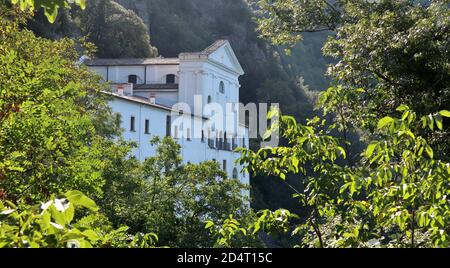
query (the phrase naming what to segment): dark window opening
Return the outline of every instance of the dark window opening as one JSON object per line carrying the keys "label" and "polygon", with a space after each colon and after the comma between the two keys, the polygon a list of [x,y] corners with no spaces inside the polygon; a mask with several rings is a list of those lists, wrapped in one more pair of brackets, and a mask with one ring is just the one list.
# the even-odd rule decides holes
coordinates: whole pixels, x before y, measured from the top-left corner
{"label": "dark window opening", "polygon": [[137,84],[137,75],[129,75],[128,78],[128,83]]}
{"label": "dark window opening", "polygon": [[220,93],[224,93],[225,91],[225,85],[223,81],[221,81],[219,87],[219,89]]}
{"label": "dark window opening", "polygon": [[150,134],[150,122],[147,118],[145,121],[145,134]]}
{"label": "dark window opening", "polygon": [[225,160],[223,160],[223,170],[226,171],[227,167],[227,161]]}
{"label": "dark window opening", "polygon": [[169,84],[175,84],[175,76],[174,74],[170,74],[166,76],[166,83]]}
{"label": "dark window opening", "polygon": [[211,96],[208,96],[207,101],[208,104],[210,104],[212,100]]}
{"label": "dark window opening", "polygon": [[131,116],[130,121],[130,131],[135,132],[135,117],[133,116]]}
{"label": "dark window opening", "polygon": [[234,179],[238,179],[238,172],[236,168],[234,168],[233,171],[232,178]]}
{"label": "dark window opening", "polygon": [[166,135],[167,137],[171,136],[171,117],[169,114],[166,118]]}

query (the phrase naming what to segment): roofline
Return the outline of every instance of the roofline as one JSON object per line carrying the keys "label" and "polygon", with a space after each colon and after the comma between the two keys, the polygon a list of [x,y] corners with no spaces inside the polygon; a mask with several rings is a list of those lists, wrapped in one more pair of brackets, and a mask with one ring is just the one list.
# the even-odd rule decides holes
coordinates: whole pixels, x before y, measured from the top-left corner
{"label": "roofline", "polygon": [[162,65],[180,65],[180,63],[153,63],[149,64],[112,64],[108,65],[102,64],[85,64],[86,66],[99,67],[103,67],[120,66],[137,66],[135,67],[141,66],[145,66]]}
{"label": "roofline", "polygon": [[[163,65],[179,65],[179,58],[177,57],[165,58],[157,57],[153,57],[155,58],[101,58],[87,59],[83,61],[83,64],[87,66],[107,67],[112,66],[140,66]],[[112,64],[105,63],[105,61],[128,61],[142,61],[142,63],[122,63],[116,64],[110,63]],[[145,63],[145,61],[156,61],[152,63]],[[163,61],[166,60],[170,62],[157,62],[159,61]],[[95,63],[95,61],[100,61],[103,63]],[[89,63],[91,61],[94,63]]]}
{"label": "roofline", "polygon": [[206,62],[212,64],[213,66],[221,68],[236,75],[241,76],[245,74],[244,72],[240,72],[229,67],[221,63],[211,59],[208,57],[204,57],[206,58],[191,58],[186,60],[201,62]]}
{"label": "roofline", "polygon": [[[83,64],[87,66],[96,67],[126,66],[152,66],[157,65],[176,66],[180,65],[181,60],[205,60],[214,65],[222,67],[224,69],[240,76],[244,75],[245,73],[236,56],[228,40],[218,40],[203,50],[199,52],[183,52],[179,54],[177,58],[127,58],[119,59],[110,58],[100,59],[89,59],[84,61]],[[235,70],[221,63],[211,59],[209,56],[222,47],[226,47],[232,55],[232,60],[238,68]],[[94,60],[105,61],[115,61],[138,60],[142,60],[143,63],[124,64],[105,64],[104,62],[101,64],[96,64]],[[164,60],[173,61],[175,62],[163,63],[164,62],[145,63],[146,59],[147,61],[154,60]],[[94,63],[89,63],[89,61],[94,61]]]}
{"label": "roofline", "polygon": [[[120,95],[116,93],[104,91],[102,92],[113,97],[120,99],[125,100],[136,103],[149,106],[155,108],[171,112],[180,113],[180,110],[175,110],[169,107],[157,104],[155,104],[142,100],[141,99],[129,96]],[[195,115],[190,113],[183,113],[183,115],[187,115],[192,116],[203,119],[204,120],[209,120],[209,118],[202,116]]]}
{"label": "roofline", "polygon": [[[224,67],[224,69],[231,71],[236,74],[240,75],[244,75],[245,73],[237,58],[233,50],[229,41],[227,40],[218,40],[211,45],[200,52],[182,53],[179,54],[179,60],[206,60],[217,65]],[[218,50],[223,47],[227,48],[231,54],[232,61],[238,66],[237,71],[219,62],[212,60],[209,56]]]}

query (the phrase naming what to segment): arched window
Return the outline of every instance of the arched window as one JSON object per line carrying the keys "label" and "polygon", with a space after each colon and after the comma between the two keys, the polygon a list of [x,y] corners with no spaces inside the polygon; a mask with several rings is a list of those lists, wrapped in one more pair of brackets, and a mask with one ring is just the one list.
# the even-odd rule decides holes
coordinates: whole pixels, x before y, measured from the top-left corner
{"label": "arched window", "polygon": [[207,98],[207,103],[210,104],[212,100],[211,96],[209,95]]}
{"label": "arched window", "polygon": [[169,84],[175,84],[175,75],[173,74],[168,74],[166,77],[166,83]]}
{"label": "arched window", "polygon": [[232,178],[234,179],[238,179],[238,172],[236,168],[233,169]]}
{"label": "arched window", "polygon": [[221,81],[219,87],[219,92],[221,93],[225,93],[225,85],[223,81]]}
{"label": "arched window", "polygon": [[137,75],[129,75],[128,78],[128,83],[137,84]]}

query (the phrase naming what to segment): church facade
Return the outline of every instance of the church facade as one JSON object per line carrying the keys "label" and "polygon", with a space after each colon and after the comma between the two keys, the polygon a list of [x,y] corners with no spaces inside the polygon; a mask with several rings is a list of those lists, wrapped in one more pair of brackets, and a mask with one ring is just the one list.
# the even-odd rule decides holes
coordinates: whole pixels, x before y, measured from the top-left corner
{"label": "church facade", "polygon": [[92,59],[84,62],[90,69],[102,76],[104,81],[109,83],[112,88],[110,93],[113,97],[110,104],[114,112],[120,115],[125,139],[136,142],[138,146],[133,153],[138,159],[143,160],[155,154],[156,148],[149,143],[153,136],[165,137],[170,135],[181,145],[181,154],[185,163],[198,163],[211,160],[216,161],[230,177],[238,179],[245,184],[249,184],[249,175],[243,172],[243,167],[235,161],[241,156],[234,149],[241,147],[249,148],[248,128],[240,120],[239,89],[240,91],[239,76],[245,74],[229,42],[225,40],[219,40],[201,52],[182,53],[176,58],[124,59]]}

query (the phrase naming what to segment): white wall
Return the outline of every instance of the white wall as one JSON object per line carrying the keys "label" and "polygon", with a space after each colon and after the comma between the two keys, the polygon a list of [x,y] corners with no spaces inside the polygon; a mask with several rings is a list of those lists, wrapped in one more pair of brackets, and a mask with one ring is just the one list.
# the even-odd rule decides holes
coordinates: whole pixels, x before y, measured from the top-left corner
{"label": "white wall", "polygon": [[[191,107],[190,113],[194,113],[194,95],[203,95],[203,107],[207,105],[208,96],[212,97],[212,102],[219,103],[225,113],[227,103],[239,103],[239,74],[232,69],[237,65],[231,57],[229,49],[222,47],[212,54],[209,59],[191,58],[182,58],[179,65],[120,66],[116,66],[104,67],[89,67],[106,79],[107,75],[111,83],[128,83],[128,75],[138,75],[138,84],[165,84],[168,73],[176,75],[175,83],[179,84],[179,91],[136,91],[135,96],[149,98],[151,93],[155,96],[157,102],[170,107],[177,102],[186,103]],[[122,115],[122,125],[125,139],[137,142],[139,146],[133,153],[138,159],[143,160],[155,154],[155,148],[151,146],[149,142],[153,135],[164,137],[166,133],[166,116],[171,114],[173,123],[179,116],[173,116],[170,111],[137,102],[115,97],[110,104],[114,111]],[[238,172],[238,177],[244,184],[249,184],[249,175],[241,173],[243,167],[235,163],[241,154],[235,152],[213,149],[208,146],[207,132],[205,129],[205,140],[194,136],[195,127],[184,124],[179,130],[180,137],[176,140],[181,146],[181,153],[184,162],[198,163],[215,159],[223,169],[223,160],[227,161],[226,171],[231,178],[235,167]],[[235,122],[231,132],[227,132],[228,143],[238,132],[239,127],[246,133],[245,146],[249,146],[248,129],[239,125],[239,114],[235,113]],[[150,120],[150,134],[144,134],[145,119]],[[135,116],[135,131],[130,131],[130,116]],[[202,112],[195,117],[196,122],[205,123]],[[220,81],[224,82],[225,92],[221,93],[219,89]],[[225,125],[216,127],[218,131],[226,132]],[[187,139],[186,132],[189,128],[191,132],[191,140]],[[238,146],[243,146],[242,137],[238,141]]]}
{"label": "white wall", "polygon": [[177,65],[151,65],[147,66],[147,84],[165,84],[166,82],[166,76],[169,74],[173,74],[176,76],[175,83],[178,84],[179,80],[179,66]]}
{"label": "white wall", "polygon": [[[151,108],[147,105],[121,99],[116,97],[110,104],[114,112],[121,114],[122,121],[121,126],[124,131],[123,134],[124,138],[129,141],[134,141],[138,143],[138,148],[134,150],[133,154],[140,160],[142,161],[151,156],[155,155],[155,148],[150,145],[150,141],[153,136],[157,136],[164,137],[165,135],[166,115],[169,113],[161,109]],[[145,120],[150,119],[150,134],[145,134]],[[135,131],[130,131],[131,116],[135,116]]]}
{"label": "white wall", "polygon": [[175,75],[175,83],[178,84],[179,82],[179,65],[148,65],[147,67],[142,65],[136,66],[94,66],[88,67],[103,77],[104,81],[108,81],[114,83],[128,83],[128,75],[137,75],[138,79],[138,84],[166,84],[166,77],[169,73]]}
{"label": "white wall", "polygon": [[[155,155],[156,149],[149,142],[153,136],[165,137],[166,133],[166,119],[167,115],[172,115],[172,123],[175,123],[178,117],[174,116],[170,111],[143,104],[128,100],[121,99],[120,97],[116,97],[109,103],[114,112],[121,114],[122,121],[121,126],[124,131],[123,135],[126,140],[133,141],[138,143],[138,148],[133,151],[133,155],[142,161],[147,158]],[[178,131],[180,136],[176,140],[181,146],[181,153],[184,163],[200,163],[206,161],[215,159],[223,169],[223,160],[226,160],[227,164],[226,173],[232,178],[234,168],[236,167],[239,173],[239,179],[244,183],[249,184],[248,175],[241,174],[242,167],[234,163],[240,157],[240,153],[213,149],[209,148],[206,132],[203,143],[200,137],[196,138],[194,137],[195,126],[193,122],[191,126],[185,123]],[[145,120],[150,119],[150,134],[145,134]],[[135,116],[135,131],[130,131],[131,116]],[[201,123],[206,121],[198,116],[193,119],[201,124],[198,124],[202,127]],[[189,141],[186,134],[188,128],[190,129],[190,133],[191,140]],[[238,145],[242,146],[242,141],[239,139]],[[248,139],[245,144],[248,146]],[[172,134],[174,134],[173,127],[172,128]]]}

